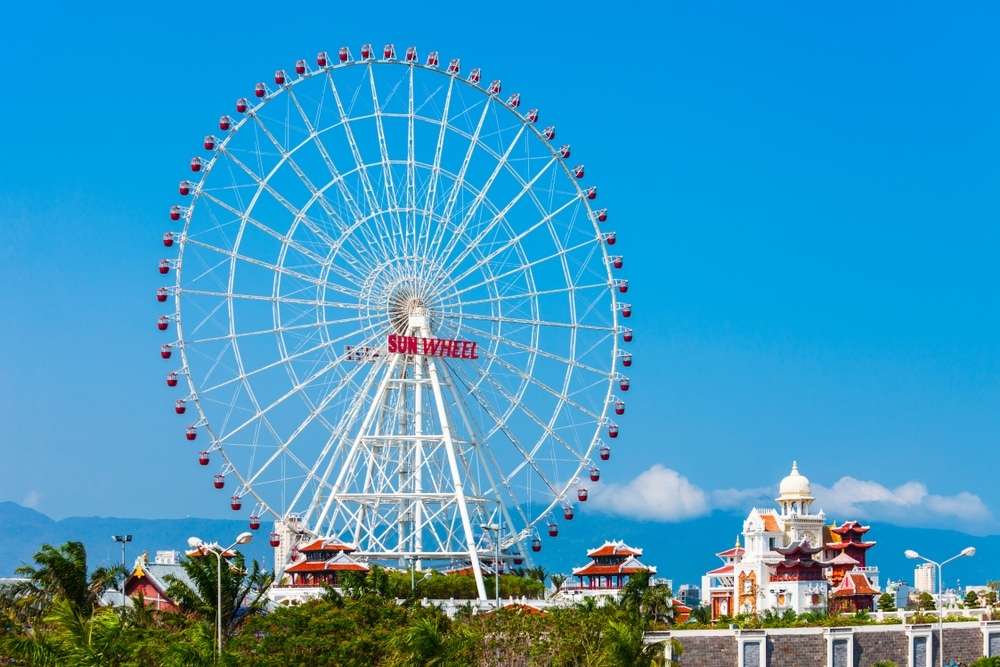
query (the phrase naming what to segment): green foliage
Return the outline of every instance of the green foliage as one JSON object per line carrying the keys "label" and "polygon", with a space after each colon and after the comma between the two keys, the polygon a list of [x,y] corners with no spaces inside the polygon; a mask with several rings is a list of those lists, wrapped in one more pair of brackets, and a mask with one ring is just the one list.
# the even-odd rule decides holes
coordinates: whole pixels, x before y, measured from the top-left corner
{"label": "green foliage", "polygon": [[992,656],[994,657],[986,657],[980,658],[969,663],[969,667],[1000,667],[1000,657]]}
{"label": "green foliage", "polygon": [[963,603],[966,608],[978,608],[980,605],[979,595],[974,591],[969,591],[966,595],[964,599]]}
{"label": "green foliage", "polygon": [[927,592],[922,592],[918,597],[918,610],[932,610],[936,609],[936,605],[933,596]]}
{"label": "green foliage", "polygon": [[880,595],[877,601],[878,610],[885,612],[889,612],[896,611],[897,607],[896,606],[895,597],[892,593],[885,592]]}
{"label": "green foliage", "polygon": [[881,660],[872,664],[872,667],[898,667],[897,663],[891,660]]}

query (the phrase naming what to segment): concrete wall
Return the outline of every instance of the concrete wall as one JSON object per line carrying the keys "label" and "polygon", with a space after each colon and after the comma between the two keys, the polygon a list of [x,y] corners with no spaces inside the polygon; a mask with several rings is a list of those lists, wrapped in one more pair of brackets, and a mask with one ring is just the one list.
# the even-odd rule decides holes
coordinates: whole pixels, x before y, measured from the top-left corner
{"label": "concrete wall", "polygon": [[[853,661],[850,667],[869,667],[880,660],[891,660],[901,667],[907,667],[909,659],[909,637],[911,633],[932,633],[934,652],[933,664],[937,665],[937,626],[906,626],[900,625],[861,626],[834,631],[838,638],[847,637],[853,650]],[[828,636],[831,631],[826,628],[786,628],[764,630],[767,644],[767,667],[828,667]],[[659,633],[656,639],[661,641],[669,637],[677,640],[684,649],[678,660],[681,667],[739,667],[739,654],[740,630],[689,630],[678,629],[668,633]],[[956,660],[964,664],[983,656],[983,648],[985,624],[974,622],[944,624],[944,656],[946,660]],[[991,627],[992,632],[1000,631],[1000,627]]]}

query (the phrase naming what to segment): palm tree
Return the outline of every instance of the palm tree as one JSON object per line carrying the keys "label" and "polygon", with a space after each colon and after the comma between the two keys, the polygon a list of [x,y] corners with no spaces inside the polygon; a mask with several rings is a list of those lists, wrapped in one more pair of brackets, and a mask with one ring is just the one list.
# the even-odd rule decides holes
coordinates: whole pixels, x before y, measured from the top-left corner
{"label": "palm tree", "polygon": [[623,620],[621,621],[609,621],[604,639],[605,643],[605,653],[612,665],[626,665],[640,667],[657,667],[664,664],[663,647],[658,644],[646,644],[644,640],[644,628],[640,625]]}
{"label": "palm tree", "polygon": [[51,603],[45,616],[43,625],[34,628],[30,635],[6,639],[0,646],[0,653],[33,665],[74,665],[99,667],[122,664],[126,659],[128,652],[127,642],[121,640],[127,627],[122,617],[111,610],[98,611],[78,609],[70,600],[58,596]]}
{"label": "palm tree", "polygon": [[42,616],[57,597],[65,600],[73,610],[86,616],[91,615],[100,602],[101,595],[107,590],[115,587],[119,577],[125,575],[121,566],[96,568],[88,575],[86,548],[81,542],[70,541],[57,548],[45,543],[34,556],[35,566],[27,565],[17,568],[15,572],[28,580],[12,585],[7,594],[7,601],[17,601],[20,606],[30,608],[36,618]]}
{"label": "palm tree", "polygon": [[422,667],[440,664],[444,656],[446,631],[444,619],[441,615],[435,614],[415,619],[405,626],[401,628],[390,637],[387,643],[394,656],[393,664],[397,664],[401,667]]}
{"label": "palm tree", "polygon": [[[222,614],[222,625],[225,633],[230,636],[246,618],[264,612],[266,605],[266,594],[273,581],[273,575],[261,569],[258,561],[253,561],[251,568],[247,572],[243,555],[237,552],[221,570]],[[215,559],[204,557],[186,557],[181,564],[191,583],[186,582],[172,575],[167,575],[168,588],[167,595],[176,602],[182,611],[214,624],[217,612],[218,582],[217,565]]]}

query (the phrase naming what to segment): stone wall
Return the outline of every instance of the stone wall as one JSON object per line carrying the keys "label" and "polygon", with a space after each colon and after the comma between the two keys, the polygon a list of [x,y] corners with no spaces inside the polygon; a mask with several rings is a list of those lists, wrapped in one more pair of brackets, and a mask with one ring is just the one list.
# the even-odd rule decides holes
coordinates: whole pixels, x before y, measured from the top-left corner
{"label": "stone wall", "polygon": [[784,667],[793,665],[797,667],[824,667],[826,663],[826,640],[823,635],[818,633],[805,635],[799,634],[789,635],[769,634],[767,652],[767,667]]}
{"label": "stone wall", "polygon": [[854,637],[854,655],[856,667],[869,667],[878,661],[891,660],[903,667],[908,664],[908,650],[907,637],[901,624],[896,631],[868,632],[855,632]]}
{"label": "stone wall", "polygon": [[[769,629],[765,631],[767,642],[767,667],[827,667],[828,628],[809,628]],[[853,667],[870,667],[878,661],[891,660],[901,667],[907,667],[909,660],[908,626],[901,625],[861,626],[837,632],[837,637],[853,642]],[[683,651],[677,662],[683,667],[739,667],[738,642],[739,630],[675,630],[667,634],[681,644]],[[983,655],[983,628],[976,622],[946,624],[944,632],[944,656],[946,660],[956,660],[965,665]],[[937,635],[935,627],[931,634],[934,650],[933,665],[937,664]],[[921,626],[916,630],[927,633],[927,626]]]}

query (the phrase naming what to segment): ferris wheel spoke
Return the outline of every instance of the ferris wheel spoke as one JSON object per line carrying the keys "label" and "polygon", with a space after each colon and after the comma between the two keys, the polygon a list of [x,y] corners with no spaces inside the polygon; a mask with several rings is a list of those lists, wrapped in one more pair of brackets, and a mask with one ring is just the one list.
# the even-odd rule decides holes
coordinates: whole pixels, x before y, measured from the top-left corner
{"label": "ferris wheel spoke", "polygon": [[483,108],[471,137],[462,162],[442,212],[441,217],[442,223],[439,227],[428,250],[428,256],[437,256],[437,250],[443,238],[446,229],[450,222],[458,197],[461,192],[465,182],[465,176],[476,149],[479,145],[479,136],[490,109],[490,102],[488,98],[483,102]]}
{"label": "ferris wheel spoke", "polygon": [[[346,184],[342,175],[336,166],[326,146],[312,122],[306,113],[293,89],[289,89],[293,103],[301,117],[315,146],[332,178],[331,184],[335,184],[352,217],[356,220],[360,220],[364,218],[360,208]],[[366,248],[350,235],[346,223],[338,218],[341,224],[341,234],[347,234],[353,247],[361,253],[372,258],[369,263],[369,269],[375,260],[370,248]],[[361,233],[373,247],[377,246],[381,248],[384,256],[389,256],[377,235],[372,235],[366,228],[362,228]],[[343,118],[337,124],[344,124],[348,121]],[[324,192],[328,184],[318,192]]]}
{"label": "ferris wheel spoke", "polygon": [[234,333],[217,336],[195,339],[186,343],[186,345],[200,344],[244,338],[248,337],[282,333],[282,332],[295,331],[325,326],[363,321],[368,318],[364,316],[346,318],[316,322],[311,322],[307,324],[294,325]]}
{"label": "ferris wheel spoke", "polygon": [[597,325],[584,323],[561,322],[526,318],[507,317],[496,315],[486,315],[440,310],[435,310],[434,314],[443,317],[452,318],[456,320],[467,319],[534,326],[574,329],[574,328],[606,332],[615,332],[616,328],[612,326]]}
{"label": "ferris wheel spoke", "polygon": [[[317,187],[293,158],[292,153],[308,141],[308,139],[291,151],[287,150],[268,128],[260,114],[254,114],[253,117],[259,127],[278,152],[282,161],[288,165],[312,196],[309,202],[318,201],[321,207],[336,227],[342,232],[347,226],[340,215],[326,197],[325,192]],[[300,209],[295,215],[294,225],[300,222],[332,249],[339,249],[349,264],[356,265],[362,260],[343,251],[342,245],[324,230],[310,220],[305,213],[305,209]],[[356,246],[363,251],[363,246]]]}
{"label": "ferris wheel spoke", "polygon": [[185,294],[243,300],[273,302],[280,303],[357,310],[358,303],[338,302],[319,300],[304,299],[284,296],[258,295],[235,293],[188,288],[181,288],[178,292]]}
{"label": "ferris wheel spoke", "polygon": [[408,107],[407,130],[407,157],[406,180],[406,198],[408,231],[407,236],[411,238],[411,253],[416,254],[418,247],[417,214],[416,208],[417,204],[415,155],[416,149],[415,143],[414,81],[415,66],[411,64],[408,74]]}
{"label": "ferris wheel spoke", "polygon": [[[368,72],[369,84],[374,112],[377,137],[380,156],[380,162],[383,174],[383,185],[386,197],[386,207],[391,211],[398,210],[398,201],[395,190],[394,180],[392,175],[382,116],[382,110],[377,91],[374,72],[374,65],[369,65]],[[402,233],[404,229],[397,212],[394,229],[401,233],[402,255],[407,256],[406,235]]]}
{"label": "ferris wheel spoke", "polygon": [[[288,438],[284,440],[268,458],[244,484],[251,487],[267,469],[282,455],[288,453],[291,445],[317,417],[328,404],[349,386],[348,382],[342,382],[333,390],[329,392],[323,399],[294,430]],[[328,365],[270,404],[262,410],[261,414],[255,415],[254,420],[269,412],[302,389],[310,383],[330,370],[335,364]],[[225,439],[238,432],[252,421],[248,421],[234,429],[226,436],[220,437],[219,441],[224,443]],[[347,374],[352,377],[361,371],[363,365],[359,365]]]}
{"label": "ferris wheel spoke", "polygon": [[506,337],[497,336],[491,333],[468,324],[464,324],[463,329],[487,339],[512,348],[550,359],[569,366],[590,372],[600,377],[612,379],[617,376],[615,372],[609,372],[581,362],[575,359],[558,355],[544,349],[524,344]]}
{"label": "ferris wheel spoke", "polygon": [[312,276],[291,269],[266,262],[262,260],[239,253],[233,250],[218,247],[189,237],[186,242],[227,257],[231,260],[237,260],[258,266],[273,272],[293,277],[304,282],[321,287],[325,287],[350,297],[360,298],[360,293],[337,284],[324,281]]}
{"label": "ferris wheel spoke", "polygon": [[339,113],[349,147],[356,164],[359,168],[358,173],[373,220],[377,226],[381,227],[379,234],[384,236],[392,248],[386,248],[383,244],[383,250],[387,259],[394,256],[398,256],[399,250],[395,245],[395,238],[390,229],[381,215],[383,208],[375,193],[366,169],[360,168],[365,164],[350,124],[350,120],[342,102],[340,94],[331,72],[327,70],[327,79]]}
{"label": "ferris wheel spoke", "polygon": [[[438,253],[442,259],[442,266],[446,263],[455,246],[463,236],[469,224],[474,218],[481,204],[498,176],[507,166],[511,154],[518,144],[527,126],[522,124],[498,161],[490,175],[466,212],[457,228],[456,233],[452,235],[444,249]],[[526,185],[519,194],[505,208],[504,213],[498,214],[502,216],[530,189],[530,185]],[[540,177],[555,160],[554,157],[547,165],[543,167],[531,182]]]}
{"label": "ferris wheel spoke", "polygon": [[[523,380],[537,387],[557,400],[563,401],[572,406],[593,420],[599,422],[603,421],[603,417],[585,406],[576,401],[568,394],[555,389],[544,382],[533,376],[526,373],[521,369],[483,347],[482,354],[502,366],[509,371],[519,376]],[[488,382],[493,379],[486,376]]]}
{"label": "ferris wheel spoke", "polygon": [[[479,269],[487,262],[491,261],[544,225],[548,224],[554,217],[577,202],[578,198],[574,197],[509,239],[502,245],[492,250],[472,266],[450,280],[449,285],[456,285],[466,277]],[[477,237],[470,242],[458,257],[450,261],[450,266],[459,266],[464,259],[483,241],[489,233],[526,191],[523,187],[521,192],[497,214],[492,219]]]}
{"label": "ferris wheel spoke", "polygon": [[521,456],[521,460],[516,468],[504,477],[508,480],[516,474],[520,467],[529,466],[555,498],[561,494],[556,484],[549,480],[543,471],[538,467],[537,463],[527,448],[522,445],[519,439],[508,426],[508,420],[497,415],[493,410],[489,402],[485,400],[478,391],[469,391],[469,395],[473,396],[476,401],[489,418],[493,420],[498,430],[505,435],[510,443]]}
{"label": "ferris wheel spoke", "polygon": [[422,240],[422,256],[429,257],[429,251],[434,207],[441,170],[441,163],[446,134],[448,117],[454,85],[455,77],[449,77],[447,90],[443,107],[431,170],[427,192],[423,208]]}
{"label": "ferris wheel spoke", "polygon": [[503,301],[515,301],[559,294],[567,294],[594,289],[607,289],[611,286],[606,282],[600,282],[581,285],[571,285],[566,287],[514,294],[504,294],[496,297],[465,301],[460,300],[441,304],[441,308],[464,307],[475,305],[488,304]]}

